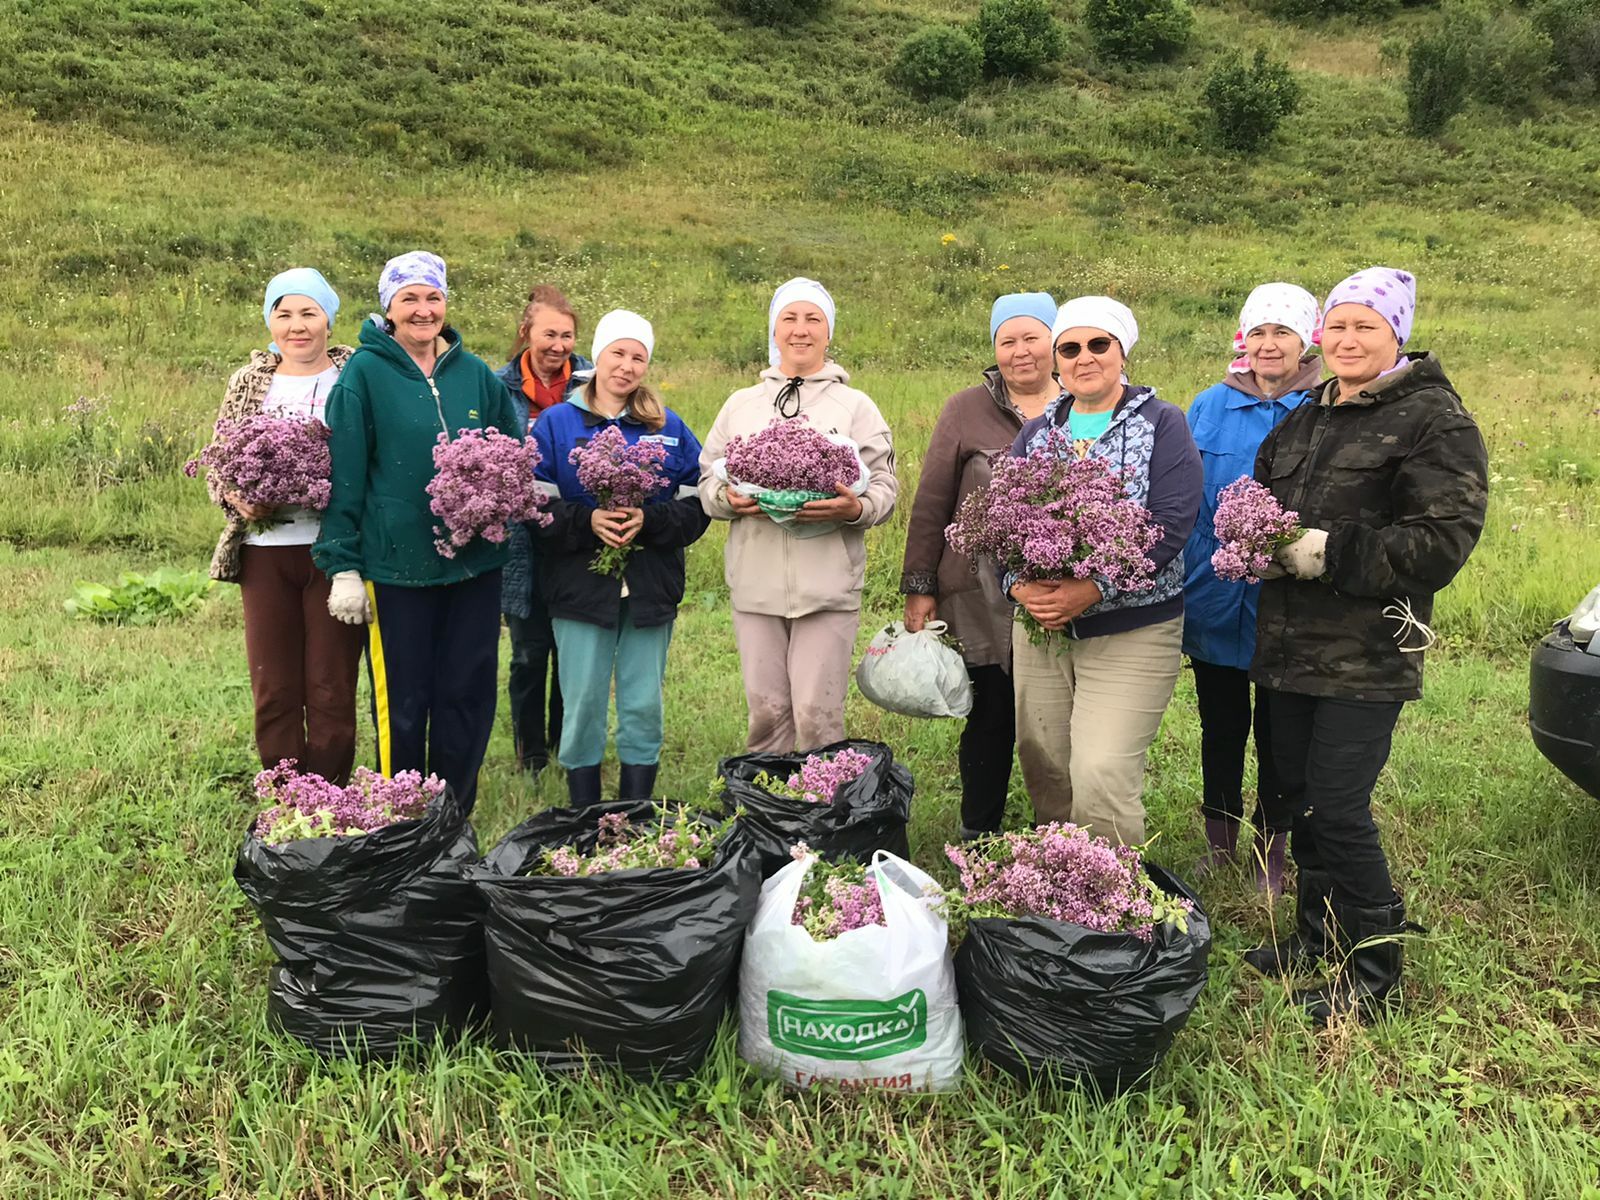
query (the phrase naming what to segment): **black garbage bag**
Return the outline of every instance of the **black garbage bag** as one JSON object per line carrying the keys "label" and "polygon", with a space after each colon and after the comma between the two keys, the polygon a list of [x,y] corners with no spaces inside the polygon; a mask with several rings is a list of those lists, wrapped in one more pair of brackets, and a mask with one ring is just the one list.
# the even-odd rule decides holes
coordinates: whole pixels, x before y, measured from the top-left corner
{"label": "black garbage bag", "polygon": [[308,838],[269,847],[248,832],[238,853],[233,875],[255,909],[277,959],[269,980],[268,1017],[271,1024],[324,1054],[389,1058],[410,1038],[425,1040],[457,1034],[486,1007],[487,992],[480,902],[461,870],[477,859],[476,837],[452,790],[445,790],[422,817],[359,836]]}
{"label": "black garbage bag", "polygon": [[[852,860],[867,863],[880,848],[903,858],[910,858],[907,830],[915,784],[908,769],[894,761],[893,751],[883,743],[847,739],[807,753],[784,754],[760,753],[724,758],[718,768],[725,785],[724,799],[731,807],[743,807],[739,833],[759,856],[764,879],[791,861],[790,847],[802,841],[828,861]],[[762,773],[784,780],[797,771],[809,754],[829,755],[846,748],[870,755],[874,761],[860,777],[840,789],[832,804],[815,804],[766,791],[752,781]]]}
{"label": "black garbage bag", "polygon": [[468,874],[486,905],[485,930],[495,1043],[501,1048],[527,1051],[547,1070],[577,1071],[590,1059],[615,1065],[630,1076],[675,1081],[689,1077],[704,1059],[735,993],[744,933],[756,906],[760,880],[754,856],[727,838],[708,867],[697,869],[633,869],[580,878],[525,874],[546,850],[570,844],[587,854],[595,849],[599,816],[620,811],[637,823],[655,819],[654,805],[647,801],[548,810],[517,826]]}
{"label": "black garbage bag", "polygon": [[974,918],[954,960],[958,992],[969,1044],[984,1058],[1016,1076],[1046,1074],[1112,1095],[1145,1079],[1159,1063],[1190,1014],[1206,982],[1211,936],[1208,919],[1193,892],[1163,868],[1150,865],[1147,872],[1163,891],[1192,901],[1186,932],[1158,924],[1149,943],[1127,933],[1103,933],[1045,918]]}

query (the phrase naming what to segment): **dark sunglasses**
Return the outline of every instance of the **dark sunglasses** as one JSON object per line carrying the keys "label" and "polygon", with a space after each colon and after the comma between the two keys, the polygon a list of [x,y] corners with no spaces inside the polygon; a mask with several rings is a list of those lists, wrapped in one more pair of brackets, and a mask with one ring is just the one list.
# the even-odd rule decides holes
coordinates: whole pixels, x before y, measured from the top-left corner
{"label": "dark sunglasses", "polygon": [[1064,342],[1056,347],[1056,353],[1069,361],[1077,359],[1085,348],[1091,354],[1097,356],[1105,354],[1113,344],[1114,339],[1107,337],[1099,337],[1091,339],[1085,343],[1071,342]]}

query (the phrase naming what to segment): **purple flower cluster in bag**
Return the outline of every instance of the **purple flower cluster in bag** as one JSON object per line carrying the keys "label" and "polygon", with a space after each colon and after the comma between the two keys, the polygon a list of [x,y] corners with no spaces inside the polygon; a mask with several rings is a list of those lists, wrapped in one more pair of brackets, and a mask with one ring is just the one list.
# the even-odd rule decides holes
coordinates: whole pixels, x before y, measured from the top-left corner
{"label": "purple flower cluster in bag", "polygon": [[331,456],[328,444],[330,428],[320,420],[304,420],[260,414],[218,422],[212,442],[183,469],[192,479],[203,466],[224,491],[237,492],[248,504],[264,506],[297,506],[318,511],[325,509],[330,496]]}
{"label": "purple flower cluster in bag", "polygon": [[734,437],[727,443],[725,469],[732,482],[778,491],[808,491],[832,497],[838,485],[855,486],[862,469],[852,448],[832,441],[801,417],[790,419],[777,418],[758,433]]}
{"label": "purple flower cluster in bag", "polygon": [[659,808],[656,823],[635,825],[622,813],[608,813],[598,818],[598,837],[595,851],[587,856],[571,845],[545,851],[533,873],[566,877],[586,877],[620,870],[657,868],[696,869],[709,865],[717,847],[733,827],[733,815],[714,827],[698,821],[685,806]]}
{"label": "purple flower cluster in bag", "polygon": [[799,770],[788,777],[783,789],[793,798],[816,804],[832,804],[840,788],[860,777],[873,762],[871,755],[847,747],[830,756],[810,755],[803,762]]}
{"label": "purple flower cluster in bag", "polygon": [[1269,567],[1278,548],[1296,539],[1301,533],[1298,511],[1284,509],[1268,488],[1248,477],[1242,477],[1220,490],[1213,524],[1215,535],[1220,544],[1210,560],[1219,580],[1260,583],[1262,574]]}
{"label": "purple flower cluster in bag", "polygon": [[946,856],[959,870],[964,902],[973,917],[1043,917],[1103,932],[1126,932],[1148,942],[1157,923],[1170,923],[1182,929],[1192,906],[1188,901],[1166,895],[1148,878],[1138,848],[1115,845],[1070,823],[1050,823],[1028,833],[1006,833],[961,846],[946,845]]}
{"label": "purple flower cluster in bag", "polygon": [[[619,427],[612,425],[569,452],[568,461],[575,466],[579,484],[592,494],[601,509],[643,508],[667,483],[661,469],[667,455],[666,448],[660,442],[642,440],[630,446]],[[602,546],[589,565],[590,570],[599,575],[621,578],[628,556],[638,548],[635,542],[620,546]]]}
{"label": "purple flower cluster in bag", "polygon": [[[810,867],[792,913],[791,924],[802,926],[815,941],[830,940],[851,931],[873,925],[882,926],[887,924],[880,894],[875,880],[866,876],[866,868],[861,863],[847,862],[831,864],[818,859]],[[791,856],[799,862],[812,853],[806,844],[801,843],[791,848]]]}
{"label": "purple flower cluster in bag", "polygon": [[425,779],[415,770],[401,772],[390,779],[362,767],[356,767],[350,784],[341,787],[316,774],[296,772],[294,759],[284,759],[273,769],[261,771],[254,780],[255,795],[267,804],[253,826],[253,834],[266,845],[278,845],[303,838],[353,836],[369,833],[393,824],[422,817],[430,803],[444,793],[445,783],[432,774]]}
{"label": "purple flower cluster in bag", "polygon": [[523,442],[489,427],[483,430],[461,429],[453,441],[441,432],[432,453],[436,475],[426,488],[432,512],[443,524],[435,527],[435,549],[444,558],[453,558],[457,549],[478,535],[495,544],[506,540],[510,521],[531,521],[547,526],[553,518],[543,511],[548,500],[533,478],[541,457],[532,439]]}
{"label": "purple flower cluster in bag", "polygon": [[[1022,581],[1101,577],[1122,592],[1143,592],[1154,586],[1154,565],[1147,555],[1165,533],[1146,508],[1127,497],[1124,480],[1099,458],[1077,458],[1069,439],[1053,430],[1042,444],[1023,457],[1003,455],[994,460],[990,484],[969,494],[944,533],[956,552],[974,558],[986,556]],[[1020,619],[1034,632],[1036,625],[1023,609]]]}

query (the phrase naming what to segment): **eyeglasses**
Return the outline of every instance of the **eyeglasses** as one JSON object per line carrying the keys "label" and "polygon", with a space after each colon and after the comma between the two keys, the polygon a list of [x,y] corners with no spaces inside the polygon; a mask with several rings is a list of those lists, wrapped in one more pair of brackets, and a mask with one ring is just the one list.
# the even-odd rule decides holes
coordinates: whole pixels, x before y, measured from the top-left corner
{"label": "eyeglasses", "polygon": [[1056,353],[1064,359],[1070,361],[1079,358],[1083,350],[1087,349],[1090,354],[1097,356],[1105,354],[1113,344],[1114,339],[1107,337],[1092,338],[1085,343],[1071,342],[1064,342],[1056,347]]}

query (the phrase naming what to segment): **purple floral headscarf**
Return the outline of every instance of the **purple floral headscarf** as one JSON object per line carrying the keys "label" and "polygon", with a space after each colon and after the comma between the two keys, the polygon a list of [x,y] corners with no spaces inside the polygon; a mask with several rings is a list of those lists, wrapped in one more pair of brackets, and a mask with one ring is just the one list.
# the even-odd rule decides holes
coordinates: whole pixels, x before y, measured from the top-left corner
{"label": "purple floral headscarf", "polygon": [[416,250],[392,258],[386,263],[380,276],[379,287],[380,304],[386,312],[394,296],[405,287],[418,284],[429,285],[448,297],[445,261],[428,251]]}
{"label": "purple floral headscarf", "polygon": [[1416,281],[1413,274],[1382,266],[1367,268],[1352,275],[1336,286],[1328,295],[1323,312],[1330,313],[1336,305],[1356,302],[1373,309],[1386,319],[1393,328],[1399,347],[1403,349],[1410,337],[1416,308]]}

